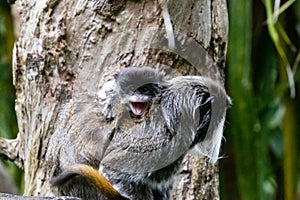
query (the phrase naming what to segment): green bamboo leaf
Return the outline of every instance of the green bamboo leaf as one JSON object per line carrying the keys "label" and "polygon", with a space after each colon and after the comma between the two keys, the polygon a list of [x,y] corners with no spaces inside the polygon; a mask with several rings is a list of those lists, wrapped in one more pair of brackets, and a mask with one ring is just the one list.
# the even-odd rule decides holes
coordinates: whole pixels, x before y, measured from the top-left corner
{"label": "green bamboo leaf", "polygon": [[272,11],[271,0],[264,0],[267,16],[267,24],[269,33],[272,40],[279,55],[283,61],[285,66],[286,74],[287,76],[290,89],[290,96],[291,98],[295,98],[296,92],[294,78],[294,76],[292,72],[291,66],[289,62],[286,54],[280,42],[280,38],[277,30],[275,26],[275,23],[273,19],[273,15]]}

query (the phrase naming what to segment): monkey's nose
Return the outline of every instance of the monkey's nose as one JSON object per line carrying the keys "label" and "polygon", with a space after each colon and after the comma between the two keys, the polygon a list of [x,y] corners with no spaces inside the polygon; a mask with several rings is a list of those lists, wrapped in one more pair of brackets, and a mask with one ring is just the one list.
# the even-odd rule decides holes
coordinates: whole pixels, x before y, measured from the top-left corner
{"label": "monkey's nose", "polygon": [[144,103],[149,101],[150,99],[150,97],[146,95],[137,93],[135,93],[129,97],[129,101],[131,102],[138,103]]}

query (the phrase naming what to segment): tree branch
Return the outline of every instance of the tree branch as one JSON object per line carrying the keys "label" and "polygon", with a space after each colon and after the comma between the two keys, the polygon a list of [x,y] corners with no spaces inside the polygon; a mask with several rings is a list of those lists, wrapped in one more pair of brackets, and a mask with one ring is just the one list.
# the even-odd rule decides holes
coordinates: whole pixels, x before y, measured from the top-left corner
{"label": "tree branch", "polygon": [[24,164],[23,160],[24,160],[23,156],[20,156],[20,142],[19,138],[13,139],[8,139],[0,137],[0,155],[1,155],[15,163],[16,165],[22,169],[23,169]]}
{"label": "tree branch", "polygon": [[64,196],[56,197],[34,197],[24,196],[20,196],[4,193],[0,193],[0,199],[18,200],[80,200],[80,198]]}

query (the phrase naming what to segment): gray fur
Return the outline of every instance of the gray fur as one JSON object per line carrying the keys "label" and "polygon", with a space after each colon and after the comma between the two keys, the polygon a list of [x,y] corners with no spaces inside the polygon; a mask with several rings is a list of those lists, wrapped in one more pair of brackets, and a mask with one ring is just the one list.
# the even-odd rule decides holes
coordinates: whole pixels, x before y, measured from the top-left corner
{"label": "gray fur", "polygon": [[161,83],[163,75],[152,68],[148,67],[129,67],[122,70],[122,71],[115,75],[116,82],[118,87],[118,91],[119,95],[123,96],[124,95],[130,95],[138,88],[146,84],[153,83]]}
{"label": "gray fur", "polygon": [[[197,76],[182,76],[166,81],[162,81],[162,74],[148,67],[130,67],[121,71],[116,77],[116,89],[108,94],[104,107],[105,109],[104,115],[95,120],[95,114],[91,115],[86,111],[79,110],[73,115],[81,115],[86,119],[79,119],[77,126],[81,126],[83,138],[89,138],[87,128],[89,121],[102,121],[109,118],[104,126],[109,128],[95,128],[93,132],[98,138],[92,142],[98,141],[95,157],[100,162],[98,171],[107,178],[122,195],[130,199],[152,200],[156,199],[169,200],[169,192],[172,187],[174,177],[180,165],[183,156],[191,149],[197,147],[199,152],[210,157],[212,162],[216,162],[218,157],[227,105],[230,100],[222,86],[211,79]],[[148,112],[139,117],[133,116],[128,107],[128,97],[134,94],[136,90],[145,84],[149,84],[155,92],[151,97],[151,103]],[[95,189],[80,190],[80,195],[76,193],[76,188],[80,188],[80,183],[65,180],[69,188],[72,182],[74,187],[66,189],[63,185],[59,188],[63,193],[75,195],[85,198],[93,196]],[[101,194],[94,194],[95,199],[101,199]],[[76,138],[72,138],[73,142],[76,145]],[[88,151],[82,154],[88,155]]]}

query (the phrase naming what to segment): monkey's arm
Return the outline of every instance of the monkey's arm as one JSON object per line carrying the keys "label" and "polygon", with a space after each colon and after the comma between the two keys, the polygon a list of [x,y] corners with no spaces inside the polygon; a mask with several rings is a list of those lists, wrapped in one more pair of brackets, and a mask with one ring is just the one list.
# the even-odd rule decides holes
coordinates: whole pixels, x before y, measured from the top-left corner
{"label": "monkey's arm", "polygon": [[177,131],[181,135],[187,135],[186,131],[192,127],[196,128],[190,132],[194,134],[191,148],[195,146],[195,152],[199,153],[208,157],[213,164],[218,160],[220,147],[223,134],[223,128],[225,120],[226,111],[231,102],[230,97],[228,97],[224,88],[221,84],[207,77],[197,76],[179,76],[168,81],[169,86],[162,98],[162,105],[164,117],[166,119],[166,123],[171,132]]}
{"label": "monkey's arm", "polygon": [[114,106],[118,103],[119,100],[117,94],[116,88],[115,81],[110,81],[106,83],[105,83],[100,91],[99,90],[98,97],[101,99],[103,107],[102,112],[106,119],[110,121],[114,119],[116,116],[116,111]]}
{"label": "monkey's arm", "polygon": [[70,167],[70,168],[66,170],[58,176],[53,178],[52,179],[50,183],[54,186],[58,186],[62,185],[66,182],[71,179],[75,176],[81,176],[88,180],[91,183],[98,189],[103,196],[107,197],[107,199],[112,200],[128,200],[128,199],[122,196],[112,185],[106,178],[95,169],[92,167],[87,165],[81,164],[77,164]]}

